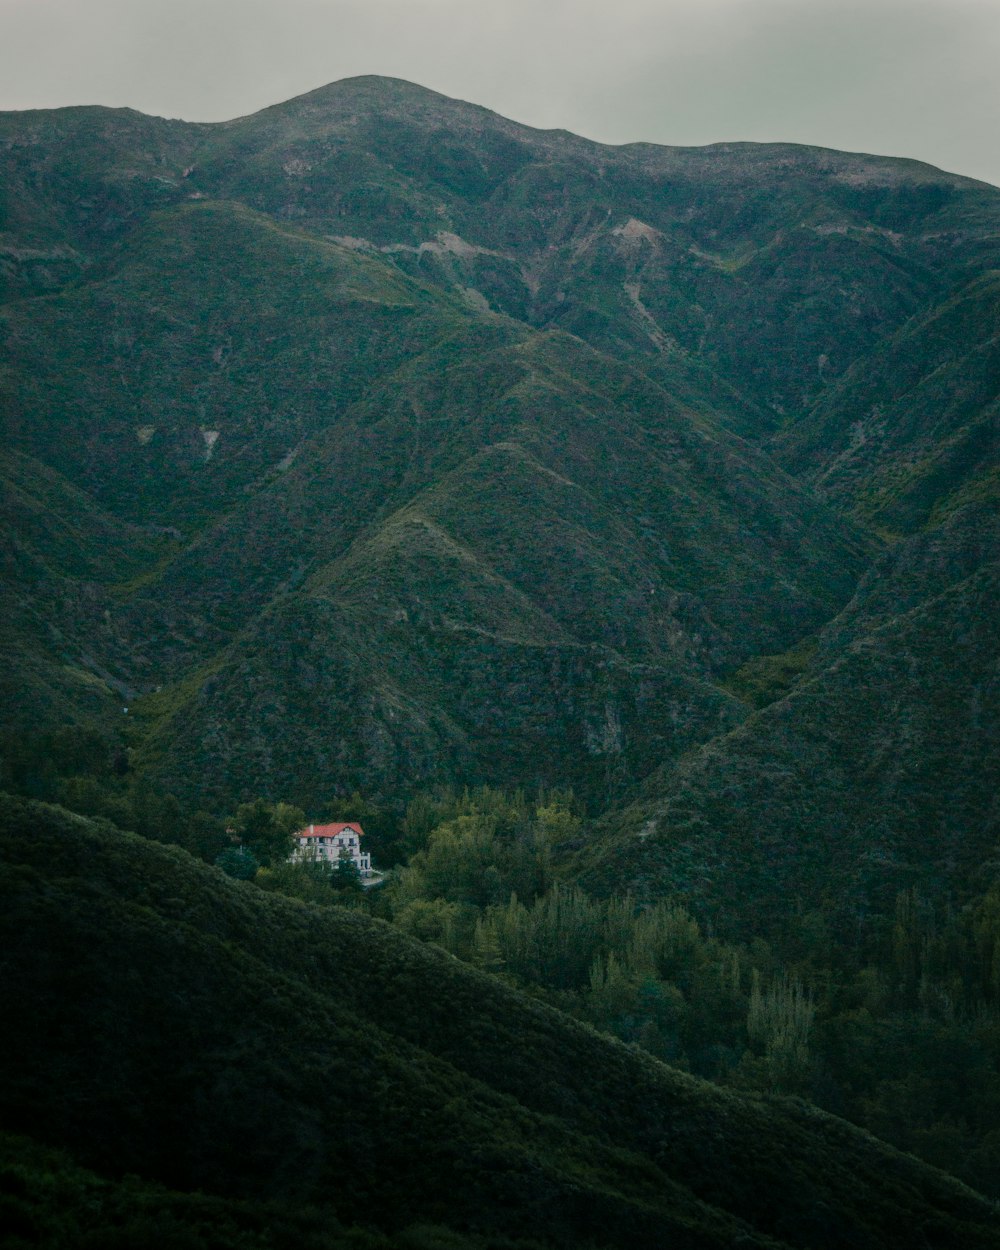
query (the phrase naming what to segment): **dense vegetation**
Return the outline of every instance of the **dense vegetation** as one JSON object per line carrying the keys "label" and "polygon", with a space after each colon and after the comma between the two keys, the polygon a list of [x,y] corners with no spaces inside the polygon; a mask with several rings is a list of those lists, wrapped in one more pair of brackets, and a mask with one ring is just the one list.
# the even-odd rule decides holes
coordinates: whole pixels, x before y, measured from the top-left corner
{"label": "dense vegetation", "polygon": [[1000,898],[993,862],[981,873],[982,889],[934,901],[910,885],[880,909],[847,920],[841,899],[792,915],[748,941],[724,940],[698,922],[678,889],[645,903],[624,894],[592,898],[570,881],[585,825],[583,807],[570,792],[550,791],[531,801],[521,792],[439,790],[416,796],[401,813],[353,796],[329,804],[315,819],[363,819],[377,865],[395,868],[379,888],[365,893],[355,873],[321,864],[286,865],[288,832],[306,820],[301,811],[261,800],[242,805],[225,821],[186,811],[178,800],[128,772],[113,744],[92,733],[67,731],[21,740],[4,783],[180,847],[260,889],[320,907],[345,907],[389,919],[402,933],[442,947],[455,956],[676,1067],[729,1088],[802,1096],[1000,1198]]}
{"label": "dense vegetation", "polygon": [[[985,877],[993,883],[959,907],[929,900],[914,887],[901,891],[889,905],[846,930],[838,899],[771,927],[772,941],[726,942],[704,931],[675,892],[642,907],[626,895],[596,900],[553,876],[563,848],[579,839],[580,820],[558,795],[535,806],[488,792],[443,800],[425,844],[381,894],[379,904],[398,926],[545,997],[562,1008],[689,1071],[731,1087],[802,1095],[1000,1197],[1000,892],[993,863]],[[419,830],[426,803],[414,803],[408,822]]]}
{"label": "dense vegetation", "polygon": [[[147,1223],[163,1245],[508,1246],[637,1243],[884,1246],[894,1221],[932,1245],[979,1244],[952,1222],[983,1209],[928,1171],[780,1094],[810,1100],[1000,1198],[1000,841],[997,649],[1000,191],[911,162],[778,145],[615,149],[526,127],[392,79],[355,79],[228,124],[192,125],[101,108],[0,115],[0,569],[0,776],[25,926],[5,964],[22,992],[52,984],[38,1023],[26,1011],[8,1051],[10,1126],[38,1141],[4,1141],[7,1207],[25,1245],[128,1244]],[[304,820],[360,819],[385,884],[365,891],[351,870],[287,864],[289,831]],[[319,983],[303,952],[348,944],[371,996],[329,959]],[[370,1163],[348,1206],[329,1204],[345,1149]],[[346,1054],[361,1053],[386,1123],[357,1098]],[[675,1107],[667,1128],[638,1103],[633,1085]]]}
{"label": "dense vegetation", "polygon": [[[26,1243],[56,1245],[60,1235],[127,1236],[161,1228],[168,1244],[290,1244],[297,1233],[310,1245],[338,1244],[338,1229],[354,1229],[346,1244],[478,1245],[625,1245],[872,1247],[911,1246],[914,1222],[930,1247],[995,1245],[994,1217],[988,1204],[951,1179],[800,1102],[760,1099],[715,1089],[607,1037],[354,909],[312,907],[231,879],[177,850],[25,800],[3,800],[2,934],[9,1022],[0,1041],[5,1080],[0,1095],[4,1124],[70,1154],[74,1162],[7,1140],[4,1185]],[[336,1214],[323,1231],[315,1209]],[[136,1178],[108,1186],[126,1170]]]}

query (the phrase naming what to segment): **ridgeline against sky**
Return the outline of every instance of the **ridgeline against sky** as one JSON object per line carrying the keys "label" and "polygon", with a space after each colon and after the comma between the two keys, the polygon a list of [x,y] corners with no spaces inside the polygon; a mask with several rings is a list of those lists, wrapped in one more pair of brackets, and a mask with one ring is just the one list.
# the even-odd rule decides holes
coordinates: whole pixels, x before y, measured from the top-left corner
{"label": "ridgeline against sky", "polygon": [[685,145],[739,140],[796,142],[921,159],[952,171],[1000,184],[995,128],[1000,111],[1000,8],[991,0],[620,0],[552,0],[540,5],[529,0],[252,0],[87,0],[4,0],[0,44],[0,110],[97,103],[192,120],[219,120],[243,115],[341,77],[377,72],[423,83],[453,96],[475,100],[532,126],[565,128],[608,143],[643,141]]}

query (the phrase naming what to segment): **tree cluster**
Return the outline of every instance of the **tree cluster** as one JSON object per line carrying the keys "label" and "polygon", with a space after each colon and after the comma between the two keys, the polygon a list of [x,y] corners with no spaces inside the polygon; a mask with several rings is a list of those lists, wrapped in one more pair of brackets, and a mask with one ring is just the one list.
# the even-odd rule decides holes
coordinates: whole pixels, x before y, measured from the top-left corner
{"label": "tree cluster", "polygon": [[914,889],[901,892],[888,914],[871,916],[852,939],[832,910],[791,916],[773,945],[758,939],[742,944],[719,941],[686,909],[682,894],[643,905],[628,897],[591,898],[566,879],[567,848],[578,848],[584,828],[580,806],[569,792],[548,792],[530,800],[520,791],[442,789],[414,796],[403,819],[357,794],[333,801],[316,819],[361,819],[396,865],[381,890],[364,891],[353,864],[290,864],[293,832],[307,821],[302,810],[261,797],[240,805],[227,819],[188,809],[135,769],[127,746],[110,735],[73,728],[3,742],[0,769],[5,788],[98,817],[157,841],[175,843],[234,877],[314,905],[363,908],[389,919],[401,930],[547,998],[559,1007],[679,1067],[729,1086],[803,1096],[1000,1197],[1000,898],[1000,883],[960,905],[933,904]]}
{"label": "tree cluster", "polygon": [[1000,1195],[1000,910],[1000,884],[960,908],[935,907],[914,890],[900,893],[890,914],[872,917],[854,942],[822,910],[788,918],[783,939],[735,944],[717,940],[686,910],[681,895],[641,906],[628,896],[593,898],[561,880],[559,847],[576,843],[582,823],[569,794],[529,804],[523,795],[486,790],[417,798],[403,826],[411,857],[380,894],[378,908],[403,930],[546,997],[554,1004],[677,1066],[729,1086],[806,1097],[995,1195]]}

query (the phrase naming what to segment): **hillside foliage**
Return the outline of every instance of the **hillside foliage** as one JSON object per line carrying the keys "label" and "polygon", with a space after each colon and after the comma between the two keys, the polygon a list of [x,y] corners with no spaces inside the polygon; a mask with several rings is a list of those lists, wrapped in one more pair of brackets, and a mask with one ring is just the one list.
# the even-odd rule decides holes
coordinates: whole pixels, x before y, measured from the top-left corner
{"label": "hillside foliage", "polygon": [[[296,1228],[323,1246],[343,1227],[363,1245],[398,1236],[420,1243],[414,1225],[432,1225],[425,1244],[652,1245],[664,1238],[689,1248],[733,1245],[887,1248],[911,1244],[908,1222],[919,1218],[929,1247],[995,1245],[995,1218],[988,1204],[957,1182],[802,1102],[762,1099],[715,1088],[595,1031],[498,980],[351,908],[318,908],[233,880],[184,853],[27,800],[3,800],[2,921],[10,1021],[0,1040],[4,1124],[72,1156],[74,1163],[28,1148],[15,1168],[14,1203],[23,1225],[54,1246],[58,1228],[102,1231],[102,1224],[163,1225],[171,1235],[234,1237],[241,1225],[262,1244],[286,1244]],[[39,1189],[67,1193],[60,1214],[43,1215]],[[325,1241],[317,1234],[313,1208],[335,1213]],[[110,1187],[90,1174],[116,1178],[126,1170],[136,1179]],[[88,1187],[96,1198],[83,1210],[78,1194]]]}
{"label": "hillside foliage", "polygon": [[[909,161],[778,144],[612,147],[527,127],[395,79],[350,79],[236,121],[195,125],[99,107],[0,114],[0,786],[4,791],[4,978],[2,1206],[22,1246],[271,1246],[528,1250],[538,1246],[851,1247],[997,1245],[994,1211],[935,1166],[1000,1199],[1000,686],[998,676],[1000,190]],[[289,861],[292,832],[307,821],[360,821],[380,877]]]}

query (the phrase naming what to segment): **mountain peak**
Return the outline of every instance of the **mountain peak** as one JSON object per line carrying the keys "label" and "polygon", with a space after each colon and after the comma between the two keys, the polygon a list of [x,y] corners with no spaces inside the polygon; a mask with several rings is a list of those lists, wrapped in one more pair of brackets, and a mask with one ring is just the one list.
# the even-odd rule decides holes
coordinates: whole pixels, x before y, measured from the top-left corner
{"label": "mountain peak", "polygon": [[408,80],[387,76],[368,74],[339,79],[236,120],[241,121],[277,114],[307,115],[318,110],[337,112],[348,108],[391,115],[400,108],[421,113],[431,110],[469,111],[502,119],[481,106],[455,99]]}

